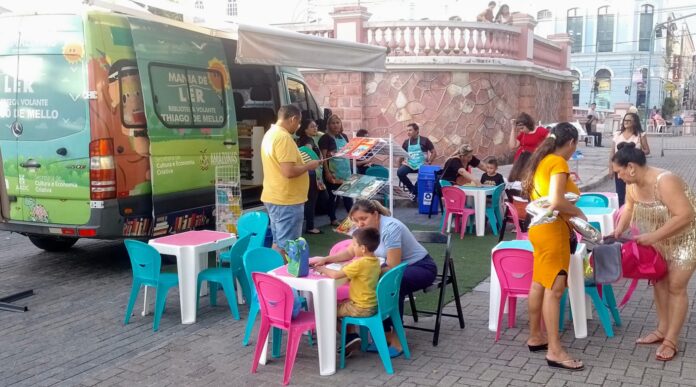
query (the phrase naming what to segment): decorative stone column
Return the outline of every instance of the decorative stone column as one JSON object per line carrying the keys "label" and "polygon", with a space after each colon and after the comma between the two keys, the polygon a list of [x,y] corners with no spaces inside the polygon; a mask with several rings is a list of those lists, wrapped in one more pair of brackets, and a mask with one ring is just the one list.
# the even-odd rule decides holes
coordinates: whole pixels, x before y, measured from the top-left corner
{"label": "decorative stone column", "polygon": [[336,39],[354,42],[367,43],[366,31],[363,25],[370,18],[371,14],[367,12],[367,8],[360,6],[345,6],[341,7],[335,7],[333,12],[329,14],[334,20],[334,31]]}
{"label": "decorative stone column", "polygon": [[512,25],[520,28],[520,45],[518,53],[518,60],[524,60],[533,61],[534,35],[534,29],[537,23],[535,19],[531,15],[519,13],[513,15]]}
{"label": "decorative stone column", "polygon": [[[349,136],[360,128],[365,127],[364,118],[365,74],[358,72],[346,72],[308,71],[303,74],[311,89],[318,98],[320,106],[330,108],[334,114],[338,115],[343,120],[343,127]],[[335,8],[330,14],[334,20],[334,35],[336,39],[361,43],[368,43],[364,25],[371,15],[364,6],[344,6]]]}
{"label": "decorative stone column", "polygon": [[[548,39],[557,44],[561,47],[561,53],[562,57],[560,63],[559,70],[567,71],[570,63],[571,45],[571,37],[566,33],[549,35]],[[568,121],[572,120],[573,114],[572,91],[572,81],[564,82],[562,89],[564,97],[560,106],[559,117],[560,120]]]}

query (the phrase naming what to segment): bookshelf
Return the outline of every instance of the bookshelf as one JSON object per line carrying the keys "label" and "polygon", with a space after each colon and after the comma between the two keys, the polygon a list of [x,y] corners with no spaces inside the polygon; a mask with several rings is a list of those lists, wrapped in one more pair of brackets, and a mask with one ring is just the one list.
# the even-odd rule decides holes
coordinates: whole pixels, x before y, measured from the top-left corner
{"label": "bookshelf", "polygon": [[260,149],[264,133],[264,127],[254,125],[247,121],[242,121],[238,123],[239,162],[240,168],[240,182],[245,185],[258,186],[263,184],[263,169],[261,160]]}
{"label": "bookshelf", "polygon": [[216,230],[224,232],[237,233],[236,229],[237,221],[241,214],[241,202],[239,170],[232,165],[221,165],[216,167],[215,193],[216,197],[215,206]]}
{"label": "bookshelf", "polygon": [[[400,145],[394,143],[393,135],[390,134],[387,138],[354,138],[343,148],[337,151],[338,157],[348,158],[357,161],[367,161],[377,155],[388,156],[388,165],[389,179],[376,189],[374,188],[379,184],[373,181],[379,178],[355,174],[334,192],[337,196],[347,196],[355,198],[363,198],[370,199],[379,193],[388,194],[389,200],[389,209],[393,214],[393,201],[395,193],[393,188],[394,174],[394,157],[401,157],[408,158],[408,153],[402,149]],[[406,199],[408,196],[400,191],[398,191],[397,197]],[[364,141],[359,141],[355,139],[361,139]],[[370,149],[366,149],[368,144]]]}

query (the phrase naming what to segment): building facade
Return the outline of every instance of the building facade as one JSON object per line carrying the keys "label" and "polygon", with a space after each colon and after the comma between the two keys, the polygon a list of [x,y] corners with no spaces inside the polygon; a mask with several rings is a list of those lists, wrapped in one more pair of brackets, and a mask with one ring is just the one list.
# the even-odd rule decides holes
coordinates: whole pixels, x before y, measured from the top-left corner
{"label": "building facade", "polygon": [[[593,102],[597,103],[598,109],[611,111],[616,103],[629,103],[642,109],[655,106],[662,107],[666,97],[673,97],[678,104],[682,104],[685,88],[693,73],[693,42],[685,21],[668,22],[681,16],[674,13],[678,8],[669,6],[668,1],[658,0],[635,0],[591,1],[570,1],[558,6],[537,11],[537,34],[567,32],[572,38],[570,69],[577,78],[573,86],[573,103],[576,108],[586,108]],[[661,23],[665,23],[665,28],[654,28]]]}

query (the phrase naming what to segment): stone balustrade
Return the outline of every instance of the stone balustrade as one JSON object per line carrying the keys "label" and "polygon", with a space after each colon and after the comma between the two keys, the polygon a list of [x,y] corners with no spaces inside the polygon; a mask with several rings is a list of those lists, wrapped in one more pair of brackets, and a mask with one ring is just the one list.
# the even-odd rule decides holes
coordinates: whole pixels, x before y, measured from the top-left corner
{"label": "stone balustrade", "polygon": [[533,57],[533,62],[538,65],[558,69],[563,69],[563,51],[561,47],[549,40],[536,36],[534,37]]}
{"label": "stone balustrade", "polygon": [[572,119],[572,76],[568,67],[570,56],[570,37],[566,34],[556,34],[545,38],[535,35],[536,20],[529,14],[513,14],[512,25],[472,22],[420,20],[396,21],[370,21],[371,14],[361,5],[336,7],[332,13],[333,27],[310,24],[302,26],[295,24],[286,27],[298,32],[384,47],[388,49],[384,72],[369,73],[304,70],[303,75],[318,104],[329,108],[342,119],[344,131],[353,132],[365,127],[371,136],[384,137],[391,134],[399,144],[406,138],[406,126],[411,122],[419,123],[421,135],[426,136],[434,143],[438,154],[437,163],[442,163],[464,143],[471,145],[478,157],[496,156],[501,162],[511,159],[513,152],[509,149],[510,121],[521,112],[531,113],[536,120],[546,123]]}
{"label": "stone balustrade", "polygon": [[365,23],[366,36],[368,44],[381,46],[389,49],[388,56],[462,56],[518,58],[520,32],[520,28],[505,25],[486,23],[444,21],[399,21],[397,22],[373,22]]}
{"label": "stone balustrade", "polygon": [[335,38],[334,34],[334,30],[327,27],[328,28],[320,28],[314,29],[297,31],[308,35],[309,35],[327,38]]}

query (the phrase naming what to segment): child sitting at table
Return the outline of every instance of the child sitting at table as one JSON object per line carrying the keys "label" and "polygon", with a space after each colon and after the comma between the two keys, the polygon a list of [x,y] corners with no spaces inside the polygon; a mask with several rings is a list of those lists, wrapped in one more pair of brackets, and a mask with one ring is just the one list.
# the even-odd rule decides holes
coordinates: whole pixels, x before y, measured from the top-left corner
{"label": "child sitting at table", "polygon": [[[354,231],[352,245],[353,251],[358,252],[357,257],[339,270],[333,270],[323,266],[329,263],[334,263],[334,261],[329,262],[325,258],[313,263],[316,271],[331,278],[338,279],[347,277],[350,282],[349,298],[338,302],[337,315],[340,328],[340,318],[345,316],[356,317],[368,317],[374,315],[377,311],[377,299],[376,288],[381,272],[380,260],[374,254],[380,243],[380,232],[375,228],[362,228]],[[354,326],[348,326],[346,341],[346,358],[350,355],[352,351],[359,347],[361,340]]]}
{"label": "child sitting at table", "polygon": [[501,174],[497,172],[498,166],[498,162],[496,158],[492,157],[485,160],[485,168],[486,172],[482,175],[480,181],[482,185],[487,186],[497,186],[501,184],[505,184],[504,178]]}

